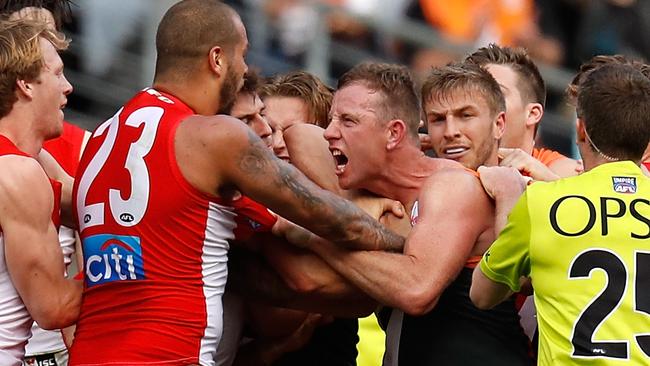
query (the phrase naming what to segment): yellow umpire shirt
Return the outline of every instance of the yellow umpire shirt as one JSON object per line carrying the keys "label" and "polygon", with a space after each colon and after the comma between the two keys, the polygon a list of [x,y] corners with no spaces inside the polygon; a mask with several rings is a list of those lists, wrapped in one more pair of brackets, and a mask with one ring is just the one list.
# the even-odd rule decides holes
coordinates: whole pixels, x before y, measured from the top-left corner
{"label": "yellow umpire shirt", "polygon": [[520,199],[509,216],[508,223],[495,242],[485,254],[480,265],[482,272],[490,279],[507,285],[515,292],[519,290],[520,276],[531,276],[540,332],[538,365],[650,365],[650,179],[644,176],[640,168],[630,161],[603,164],[579,176],[548,183],[539,182],[531,185]]}

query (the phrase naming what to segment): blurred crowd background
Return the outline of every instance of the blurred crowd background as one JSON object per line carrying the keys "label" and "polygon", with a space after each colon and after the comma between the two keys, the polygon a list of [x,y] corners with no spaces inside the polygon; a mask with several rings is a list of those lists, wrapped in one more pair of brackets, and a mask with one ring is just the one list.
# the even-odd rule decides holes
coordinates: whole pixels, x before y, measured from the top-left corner
{"label": "blurred crowd background", "polygon": [[[381,60],[409,65],[417,75],[425,75],[431,66],[445,64],[489,43],[525,47],[536,59],[547,84],[548,95],[547,110],[540,129],[539,144],[553,148],[570,156],[578,156],[573,144],[574,116],[564,99],[564,89],[581,63],[597,54],[623,54],[636,58],[650,60],[650,0],[232,0],[225,1],[237,9],[247,27],[250,47],[247,59],[249,66],[268,76],[296,69],[306,70],[320,77],[331,86],[335,86],[337,77],[355,64],[365,60]],[[135,91],[150,85],[153,74],[156,26],[166,10],[177,1],[171,0],[77,0],[72,9],[72,21],[65,30],[72,40],[72,48],[65,54],[66,74],[75,88],[65,119],[91,130],[111,116]]]}

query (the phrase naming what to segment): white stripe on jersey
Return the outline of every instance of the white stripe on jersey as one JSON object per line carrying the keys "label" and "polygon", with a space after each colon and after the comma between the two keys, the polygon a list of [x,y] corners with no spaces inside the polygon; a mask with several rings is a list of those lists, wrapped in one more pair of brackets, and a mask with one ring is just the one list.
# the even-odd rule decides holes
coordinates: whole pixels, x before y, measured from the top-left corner
{"label": "white stripe on jersey", "polygon": [[32,320],[25,306],[17,292],[10,278],[6,264],[4,245],[1,233],[0,235],[0,365],[5,366],[21,366],[24,353],[24,348],[28,338],[31,334],[30,328]]}
{"label": "white stripe on jersey", "polygon": [[213,366],[217,348],[223,332],[223,312],[222,297],[224,292],[228,274],[227,263],[227,254],[229,247],[228,240],[234,239],[233,231],[236,225],[235,220],[236,215],[231,208],[211,202],[209,208],[203,247],[202,262],[203,292],[206,300],[207,326],[202,337],[199,358],[200,364],[204,366]]}

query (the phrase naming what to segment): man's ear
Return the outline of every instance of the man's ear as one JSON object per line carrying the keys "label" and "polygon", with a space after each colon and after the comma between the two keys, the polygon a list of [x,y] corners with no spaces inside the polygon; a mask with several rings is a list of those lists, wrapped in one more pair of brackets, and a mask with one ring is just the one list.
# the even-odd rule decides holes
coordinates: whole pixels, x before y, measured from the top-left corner
{"label": "man's ear", "polygon": [[582,119],[578,117],[576,120],[576,142],[578,143],[582,143],[586,142],[586,132],[584,123]]}
{"label": "man's ear", "polygon": [[500,112],[495,119],[494,138],[498,140],[503,136],[506,126],[506,116],[505,112]]}
{"label": "man's ear", "polygon": [[401,141],[406,137],[407,131],[407,127],[404,121],[398,119],[387,122],[387,126],[386,130],[387,134],[387,144],[386,146],[388,150],[391,150],[398,146]]}
{"label": "man's ear", "polygon": [[526,113],[527,111],[526,120],[526,126],[534,126],[538,124],[541,120],[544,112],[543,107],[540,103],[529,103],[526,107]]}
{"label": "man's ear", "polygon": [[224,70],[225,66],[224,61],[225,57],[223,51],[223,49],[219,46],[213,46],[209,51],[208,55],[209,69],[218,76],[224,75]]}
{"label": "man's ear", "polygon": [[33,96],[33,83],[27,82],[26,80],[18,79],[20,80],[16,80],[17,92],[21,94],[25,97],[31,100]]}

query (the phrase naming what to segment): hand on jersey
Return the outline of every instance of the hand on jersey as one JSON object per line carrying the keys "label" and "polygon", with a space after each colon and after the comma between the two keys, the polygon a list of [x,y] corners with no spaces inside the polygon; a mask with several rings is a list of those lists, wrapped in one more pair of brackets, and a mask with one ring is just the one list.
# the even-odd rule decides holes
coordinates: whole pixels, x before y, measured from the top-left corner
{"label": "hand on jersey", "polygon": [[496,200],[512,197],[518,198],[526,188],[528,180],[515,168],[509,167],[494,166],[490,167],[482,166],[478,168],[479,177],[486,192],[489,196]]}
{"label": "hand on jersey", "polygon": [[386,227],[399,235],[404,237],[408,237],[412,227],[410,216],[405,214],[401,216],[397,216],[396,214],[391,211],[387,211],[379,218],[379,222]]}
{"label": "hand on jersey", "polygon": [[386,198],[375,196],[368,193],[363,193],[359,192],[350,197],[351,201],[357,206],[363,210],[376,220],[380,220],[385,214],[391,214],[400,219],[405,216],[405,210],[403,205],[398,201]]}
{"label": "hand on jersey", "polygon": [[498,153],[501,160],[499,164],[500,166],[511,167],[516,169],[526,174],[535,180],[542,181],[553,181],[559,179],[560,177],[552,171],[544,164],[529,154],[518,148],[499,148]]}

